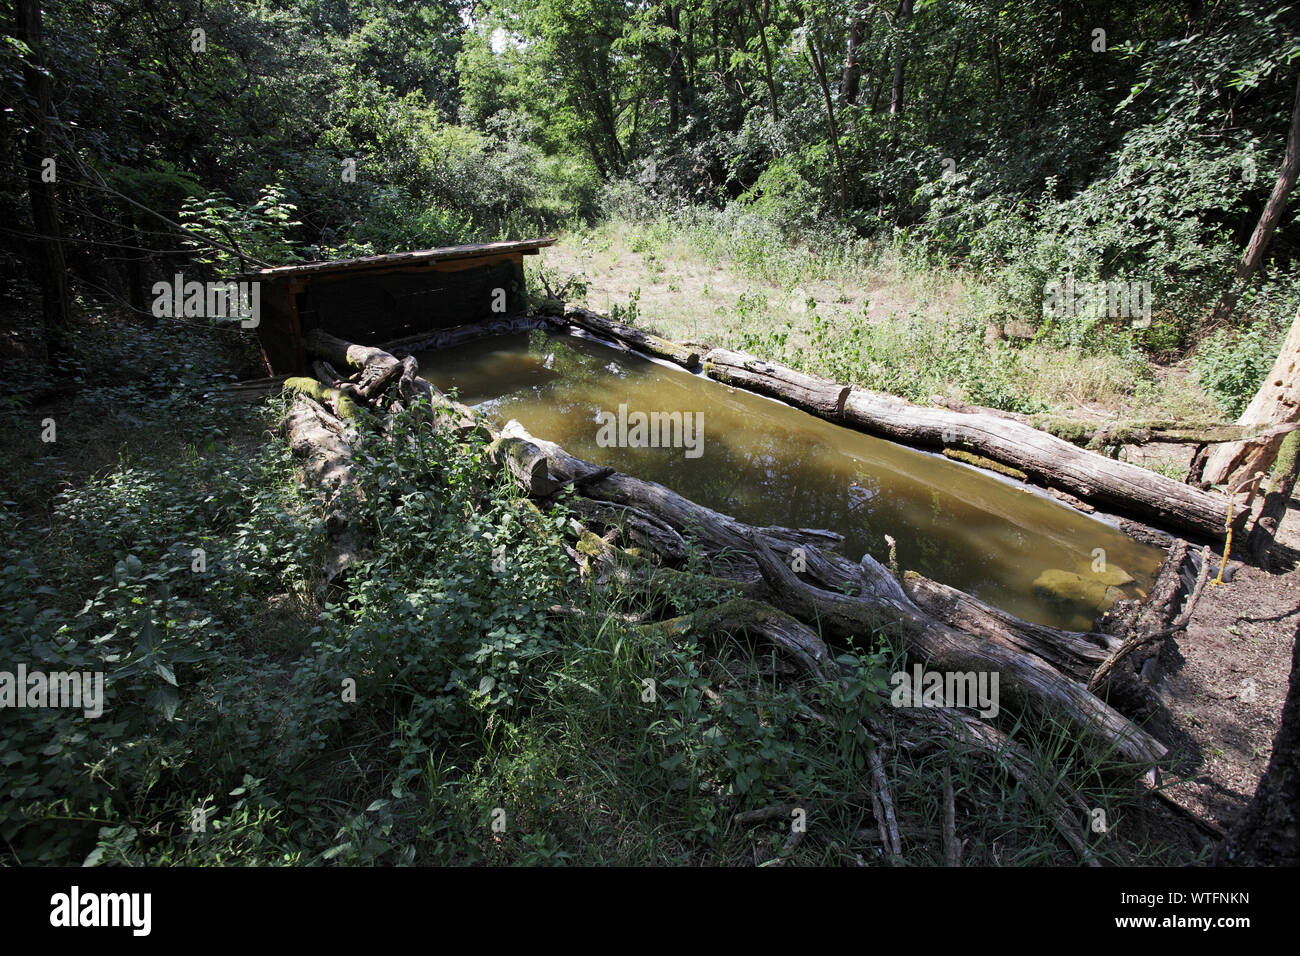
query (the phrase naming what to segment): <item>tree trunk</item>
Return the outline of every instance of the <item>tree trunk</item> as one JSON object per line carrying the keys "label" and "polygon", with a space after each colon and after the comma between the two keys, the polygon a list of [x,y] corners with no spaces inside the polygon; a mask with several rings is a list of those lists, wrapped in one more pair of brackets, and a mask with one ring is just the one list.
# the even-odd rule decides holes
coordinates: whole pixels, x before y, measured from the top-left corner
{"label": "tree trunk", "polygon": [[[69,354],[72,323],[72,311],[56,203],[54,182],[44,181],[47,160],[56,160],[50,135],[51,95],[50,80],[45,67],[42,34],[42,14],[39,0],[15,0],[15,34],[32,50],[32,57],[23,67],[29,127],[22,151],[35,234],[36,271],[41,287],[45,345],[48,360],[53,364]],[[52,170],[57,177],[57,163]]]}
{"label": "tree trunk", "polygon": [[[1282,424],[1300,421],[1300,311],[1298,311],[1272,369],[1238,422],[1242,425]],[[1234,442],[1221,445],[1209,454],[1203,474],[1204,480],[1212,484],[1233,484],[1245,469],[1268,468],[1286,435],[1276,434],[1270,438],[1249,442]]]}
{"label": "tree trunk", "polygon": [[1216,305],[1212,314],[1212,321],[1222,321],[1231,314],[1244,286],[1261,265],[1265,251],[1286,207],[1290,192],[1300,171],[1300,79],[1298,77],[1295,100],[1291,116],[1283,164],[1277,181],[1243,255],[1235,270],[1233,280]]}
{"label": "tree trunk", "polygon": [[1261,511],[1248,540],[1248,547],[1256,563],[1263,566],[1267,560],[1278,530],[1288,508],[1300,471],[1300,432],[1293,432],[1284,441],[1277,456],[1268,492],[1265,496]]}
{"label": "tree trunk", "polygon": [[774,123],[779,119],[778,98],[775,84],[771,53],[766,32],[766,21],[759,13],[753,0],[748,0],[749,9],[757,24],[764,64],[765,74],[765,80],[769,93],[771,115]]}
{"label": "tree trunk", "polygon": [[895,61],[893,81],[891,89],[890,114],[895,115],[901,114],[903,110],[904,90],[904,76],[907,57],[907,46],[904,35],[909,26],[913,11],[914,0],[902,0],[898,23],[900,33]]}
{"label": "tree trunk", "polygon": [[855,12],[847,40],[847,47],[839,92],[841,105],[851,105],[857,102],[860,93],[861,65],[858,51],[870,38],[870,26],[865,18]]}
{"label": "tree trunk", "polygon": [[841,209],[847,209],[849,202],[849,188],[847,175],[840,145],[839,131],[832,97],[827,76],[825,59],[810,32],[807,39],[808,47],[808,59],[818,82],[826,112],[840,186],[839,195]]}
{"label": "tree trunk", "polygon": [[1251,801],[1217,849],[1214,859],[1215,865],[1266,866],[1300,866],[1300,628],[1298,628],[1293,652],[1288,692],[1268,766]]}

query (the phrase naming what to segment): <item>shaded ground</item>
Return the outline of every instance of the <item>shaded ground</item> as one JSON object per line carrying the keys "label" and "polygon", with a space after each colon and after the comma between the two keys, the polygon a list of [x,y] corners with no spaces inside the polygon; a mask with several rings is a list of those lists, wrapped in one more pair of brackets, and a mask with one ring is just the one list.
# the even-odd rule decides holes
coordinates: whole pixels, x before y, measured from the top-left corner
{"label": "shaded ground", "polygon": [[1293,501],[1283,528],[1282,542],[1292,549],[1284,568],[1271,572],[1247,565],[1239,569],[1230,582],[1207,589],[1186,630],[1166,645],[1160,659],[1161,674],[1154,688],[1164,706],[1162,726],[1152,728],[1170,745],[1184,780],[1171,786],[1167,792],[1180,804],[1226,830],[1253,795],[1266,768],[1288,688],[1293,643],[1300,618],[1300,569],[1295,562],[1295,547],[1300,544],[1300,502]]}

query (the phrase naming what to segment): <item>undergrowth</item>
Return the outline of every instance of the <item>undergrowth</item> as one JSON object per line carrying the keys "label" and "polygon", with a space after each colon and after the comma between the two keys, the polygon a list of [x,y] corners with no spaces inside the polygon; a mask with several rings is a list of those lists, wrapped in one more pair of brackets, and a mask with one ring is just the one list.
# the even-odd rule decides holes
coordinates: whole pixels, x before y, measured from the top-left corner
{"label": "undergrowth", "polygon": [[[889,710],[882,689],[902,660],[886,631],[840,649],[854,676],[843,682],[814,682],[767,649],[727,634],[695,633],[670,641],[653,619],[690,612],[728,597],[697,555],[687,568],[686,585],[659,592],[578,580],[561,544],[570,520],[562,504],[540,511],[485,465],[481,446],[406,420],[391,440],[367,433],[356,450],[362,495],[354,519],[370,545],[341,588],[323,589],[318,571],[325,534],[319,501],[274,429],[283,407],[224,405],[211,398],[212,382],[180,362],[163,399],[135,384],[95,387],[77,399],[89,413],[107,403],[132,419],[116,459],[89,470],[56,449],[85,438],[94,416],[11,403],[3,409],[6,431],[32,443],[47,415],[62,423],[57,442],[18,461],[5,487],[61,488],[51,505],[5,492],[0,519],[8,529],[0,560],[0,643],[6,665],[106,674],[105,713],[93,719],[63,708],[0,711],[0,835],[4,857],[12,863],[193,865],[432,864],[872,864],[883,863],[866,768],[864,724],[887,727],[884,754],[904,833],[904,865],[940,861],[941,776],[949,771],[968,864],[1077,863],[1034,798],[997,763],[918,730]],[[1049,783],[1066,778],[1111,820],[1109,831],[1088,837],[1104,860],[1183,861],[1178,847],[1144,844],[1129,774],[1043,726],[1011,728]],[[805,814],[807,837],[792,845],[792,814],[741,826],[735,814],[790,804]],[[186,348],[162,345],[157,355],[185,358]]]}

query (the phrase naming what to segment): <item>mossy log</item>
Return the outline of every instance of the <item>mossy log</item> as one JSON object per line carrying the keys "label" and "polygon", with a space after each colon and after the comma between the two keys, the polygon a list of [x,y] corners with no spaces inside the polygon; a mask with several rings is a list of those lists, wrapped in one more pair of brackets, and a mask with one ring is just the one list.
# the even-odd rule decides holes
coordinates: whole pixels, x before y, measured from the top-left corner
{"label": "mossy log", "polygon": [[[630,506],[662,518],[682,535],[693,534],[698,545],[715,554],[726,551],[757,566],[768,586],[774,606],[839,638],[866,638],[882,627],[897,626],[911,655],[944,670],[999,672],[1004,699],[1014,707],[1034,709],[1064,720],[1136,763],[1151,764],[1167,754],[1164,746],[1038,656],[998,644],[989,635],[963,633],[924,612],[905,593],[899,583],[869,555],[856,564],[841,556],[823,553],[815,543],[801,542],[797,529],[785,529],[783,538],[688,500],[662,485],[615,472],[583,485],[583,496]],[[511,421],[502,432],[531,440],[550,458],[552,474],[562,479],[602,470],[571,455],[557,445],[529,435],[518,422]],[[808,575],[826,585],[820,588],[800,580],[786,563],[795,547],[801,548]],[[830,589],[845,585],[858,592],[851,597]]]}
{"label": "mossy log", "polygon": [[306,394],[298,392],[282,426],[292,454],[304,460],[307,469],[326,496],[325,506],[327,545],[322,567],[322,575],[326,585],[337,579],[360,555],[360,545],[351,525],[352,500],[357,493],[355,471],[352,462],[352,443],[356,434],[348,424],[333,415]]}
{"label": "mossy log", "polygon": [[1036,416],[1028,418],[1029,424],[1071,443],[1094,450],[1117,445],[1140,445],[1150,443],[1211,444],[1247,440],[1270,440],[1300,427],[1295,424],[1269,425],[1250,425],[1184,422],[1173,420],[1124,420],[1101,422],[1087,422],[1056,417]]}
{"label": "mossy log", "polygon": [[721,382],[791,402],[798,407],[831,420],[841,420],[850,388],[817,377],[805,374],[742,352],[716,348],[704,356],[704,371],[709,377]]}
{"label": "mossy log", "polygon": [[351,422],[357,422],[363,419],[364,411],[350,396],[338,388],[325,385],[316,379],[308,377],[299,376],[287,378],[283,384],[284,391],[302,394],[329,408],[341,419]]}
{"label": "mossy log", "polygon": [[696,370],[700,364],[700,352],[658,336],[612,320],[585,309],[572,307],[564,313],[565,320],[571,324],[605,338],[620,342],[649,355],[671,361],[689,370]]}

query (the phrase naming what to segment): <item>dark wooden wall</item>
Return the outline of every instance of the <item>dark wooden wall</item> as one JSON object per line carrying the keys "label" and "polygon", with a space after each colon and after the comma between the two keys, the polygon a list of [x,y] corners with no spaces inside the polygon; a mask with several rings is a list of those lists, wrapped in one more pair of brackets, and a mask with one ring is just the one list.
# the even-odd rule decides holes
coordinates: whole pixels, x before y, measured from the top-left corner
{"label": "dark wooden wall", "polygon": [[[258,332],[265,356],[274,374],[305,372],[305,358],[301,349],[301,335],[318,327],[347,340],[363,344],[376,344],[424,332],[519,314],[527,308],[522,255],[511,254],[482,259],[465,259],[408,266],[382,271],[321,273],[262,281],[262,319]],[[504,289],[504,311],[493,311],[495,290]]]}

